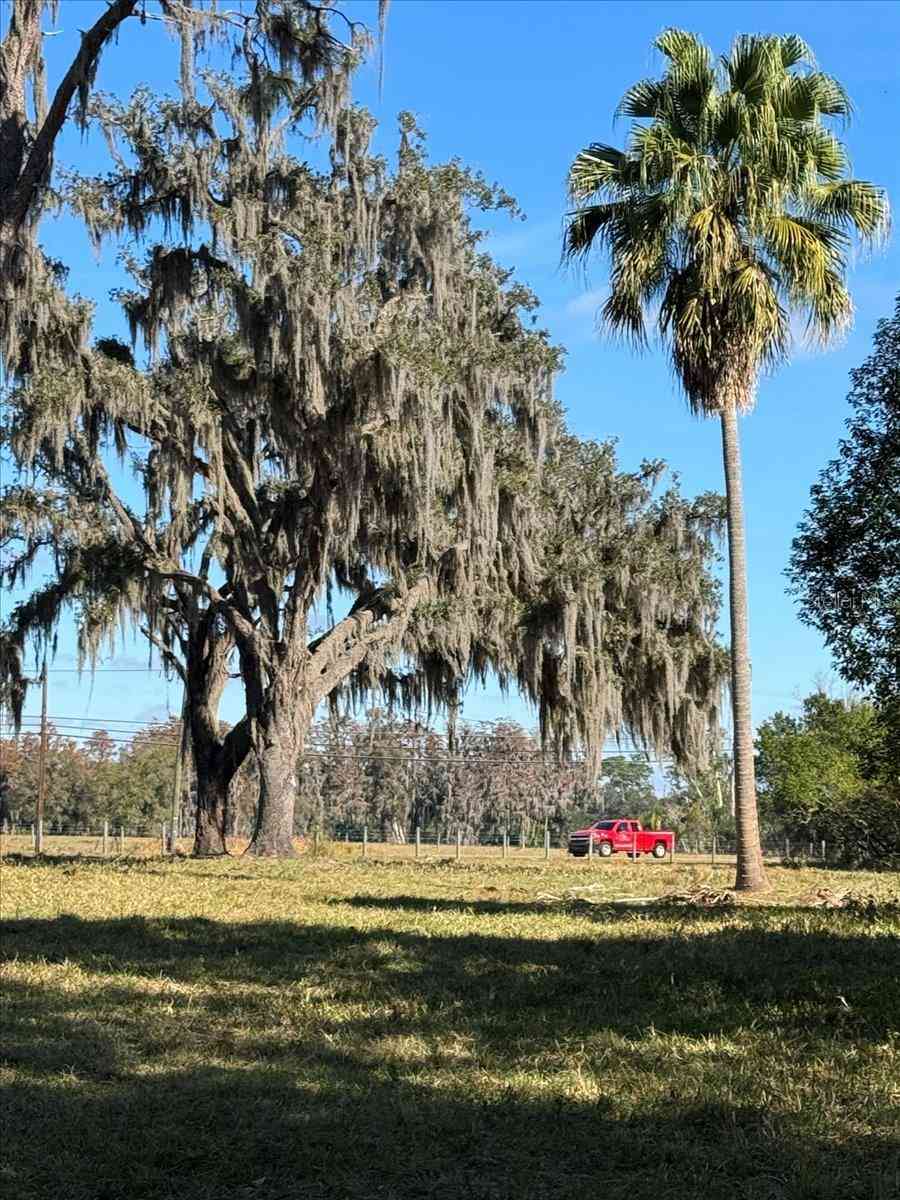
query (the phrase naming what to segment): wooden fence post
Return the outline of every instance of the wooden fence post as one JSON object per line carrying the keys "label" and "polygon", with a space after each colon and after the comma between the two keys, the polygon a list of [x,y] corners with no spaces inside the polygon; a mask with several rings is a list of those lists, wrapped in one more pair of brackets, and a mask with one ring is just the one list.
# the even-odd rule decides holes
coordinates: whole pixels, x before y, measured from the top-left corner
{"label": "wooden fence post", "polygon": [[418,824],[415,829],[415,858],[418,860],[420,856],[421,844],[421,830]]}
{"label": "wooden fence post", "polygon": [[161,853],[164,857],[167,853],[167,826],[165,820],[161,824]]}
{"label": "wooden fence post", "polygon": [[790,844],[790,839],[787,835],[785,838],[785,847],[784,856],[785,860],[790,860],[791,853]]}
{"label": "wooden fence post", "polygon": [[545,828],[544,835],[544,857],[546,861],[550,858],[550,830]]}
{"label": "wooden fence post", "polygon": [[711,865],[715,866],[716,862],[717,840],[715,832],[712,836],[711,847]]}
{"label": "wooden fence post", "polygon": [[31,829],[32,850],[36,852],[37,847],[36,832],[36,825],[32,822]]}
{"label": "wooden fence post", "polygon": [[461,829],[458,825],[457,829],[456,840],[456,858],[458,862],[461,858],[462,835]]}
{"label": "wooden fence post", "polygon": [[364,824],[363,829],[362,857],[366,859],[368,850],[368,835],[367,824]]}
{"label": "wooden fence post", "polygon": [[821,856],[823,863],[826,862],[827,857],[826,852],[826,843],[825,839],[822,839],[821,844]]}
{"label": "wooden fence post", "polygon": [[588,855],[589,863],[592,859],[594,854],[594,845],[593,832],[592,828],[589,828],[588,835]]}
{"label": "wooden fence post", "polygon": [[319,853],[319,841],[320,835],[318,826],[314,829],[313,847],[314,857],[318,857]]}
{"label": "wooden fence post", "polygon": [[104,858],[108,856],[109,832],[109,826],[108,819],[104,819],[103,825],[102,846],[103,847],[102,852]]}
{"label": "wooden fence post", "polygon": [[502,840],[502,856],[504,860],[508,857],[509,843],[508,830],[504,829]]}

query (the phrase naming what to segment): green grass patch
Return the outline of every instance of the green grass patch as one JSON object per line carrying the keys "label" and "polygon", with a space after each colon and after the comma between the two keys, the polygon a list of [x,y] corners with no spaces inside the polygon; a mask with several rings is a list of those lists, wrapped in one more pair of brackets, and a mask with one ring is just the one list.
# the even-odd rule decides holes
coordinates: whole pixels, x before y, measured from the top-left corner
{"label": "green grass patch", "polygon": [[2,1055],[3,1191],[19,1200],[100,1200],[439,1197],[509,1200],[601,1196],[620,1200],[897,1200],[900,1182],[900,918],[887,906],[860,914],[809,906],[819,889],[864,891],[885,899],[897,891],[897,877],[772,868],[773,891],[762,902],[710,909],[617,903],[692,887],[727,888],[733,869],[637,863],[395,861],[308,857],[292,863],[8,859],[2,867],[4,1037]]}

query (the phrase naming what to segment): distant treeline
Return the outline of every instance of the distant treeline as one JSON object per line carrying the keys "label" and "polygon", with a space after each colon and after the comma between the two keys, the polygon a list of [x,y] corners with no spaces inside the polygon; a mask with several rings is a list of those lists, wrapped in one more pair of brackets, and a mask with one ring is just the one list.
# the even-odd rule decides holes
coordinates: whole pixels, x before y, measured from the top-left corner
{"label": "distant treeline", "polygon": [[[443,840],[486,841],[508,835],[529,844],[541,844],[546,827],[555,841],[595,816],[638,816],[649,826],[674,828],[685,847],[708,846],[714,833],[723,847],[734,841],[730,758],[716,753],[706,771],[686,776],[639,753],[608,754],[598,782],[590,782],[582,762],[560,763],[541,753],[538,738],[514,721],[460,723],[454,734],[374,709],[363,719],[328,719],[315,724],[297,768],[296,834],[306,834],[317,828],[328,837],[358,836],[364,825],[373,840],[402,842],[414,837],[416,827]],[[758,750],[763,838],[774,848],[826,840],[835,857],[886,865],[898,851],[900,816],[894,774],[885,755],[889,739],[876,709],[863,701],[837,701],[817,693],[806,700],[800,719],[778,714],[760,727]],[[104,730],[74,734],[63,720],[51,726],[48,740],[45,829],[99,828],[105,818],[115,827],[155,829],[171,816],[180,733],[179,721],[157,722],[132,735]],[[7,825],[34,821],[40,761],[38,732],[34,729],[0,740],[0,821]],[[232,789],[227,833],[243,837],[252,831],[259,785],[252,756],[239,772]],[[192,831],[194,782],[188,762],[180,805],[182,832]]]}

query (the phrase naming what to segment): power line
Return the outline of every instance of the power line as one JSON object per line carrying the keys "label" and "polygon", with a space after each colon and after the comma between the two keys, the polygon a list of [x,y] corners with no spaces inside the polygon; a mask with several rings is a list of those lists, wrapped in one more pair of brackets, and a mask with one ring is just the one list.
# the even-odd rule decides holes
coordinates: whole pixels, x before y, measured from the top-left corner
{"label": "power line", "polygon": [[[107,732],[113,734],[139,734],[145,731],[150,732],[170,724],[180,726],[180,719],[175,717],[154,719],[146,721],[103,717],[75,717],[62,715],[48,718],[50,724],[59,729],[72,729],[87,736],[94,732]],[[545,761],[541,751],[514,751],[509,755],[494,755],[456,756],[466,761],[508,761],[512,760]],[[651,754],[637,747],[621,747],[607,744],[603,748],[603,757],[639,756],[649,762],[666,762],[666,758]],[[307,740],[314,745],[329,752],[338,753],[329,746],[327,733],[313,733]],[[40,718],[33,716],[24,716],[21,724],[31,727],[39,723]],[[382,757],[394,751],[371,749],[368,754]],[[133,725],[134,729],[109,729],[108,725]],[[8,729],[15,729],[9,720],[3,722]],[[176,736],[166,734],[161,736]]]}

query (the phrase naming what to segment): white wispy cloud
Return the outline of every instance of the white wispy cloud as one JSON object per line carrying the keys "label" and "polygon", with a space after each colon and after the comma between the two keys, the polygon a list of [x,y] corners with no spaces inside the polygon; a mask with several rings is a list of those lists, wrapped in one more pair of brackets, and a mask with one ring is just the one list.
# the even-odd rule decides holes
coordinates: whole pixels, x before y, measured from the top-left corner
{"label": "white wispy cloud", "polygon": [[570,318],[578,318],[589,316],[593,319],[597,311],[607,297],[607,291],[604,287],[587,291],[571,300],[564,306],[563,315]]}

